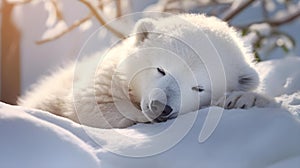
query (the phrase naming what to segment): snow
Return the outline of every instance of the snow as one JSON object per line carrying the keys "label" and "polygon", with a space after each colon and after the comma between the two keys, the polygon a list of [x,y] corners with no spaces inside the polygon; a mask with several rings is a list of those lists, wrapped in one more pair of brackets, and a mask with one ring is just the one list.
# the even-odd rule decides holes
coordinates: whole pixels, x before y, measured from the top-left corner
{"label": "snow", "polygon": [[269,11],[274,11],[276,7],[276,4],[272,1],[274,0],[267,0],[266,3],[266,9]]}
{"label": "snow", "polygon": [[48,27],[52,27],[57,21],[57,14],[55,10],[55,7],[54,7],[52,2],[50,1],[46,1],[44,5],[46,12],[47,10],[48,16],[48,17],[46,21],[46,26]]}
{"label": "snow", "polygon": [[300,84],[299,86],[300,80],[300,57],[285,57],[287,58],[269,61],[265,61],[257,65],[258,72],[260,75],[262,84],[259,86],[258,91],[273,97],[291,112],[298,115],[300,114]]}
{"label": "snow", "polygon": [[80,24],[79,28],[81,31],[85,31],[91,28],[93,24],[94,23],[90,20],[87,21],[81,25]]}
{"label": "snow", "polygon": [[91,147],[77,137],[66,130],[56,125],[37,118],[31,115],[24,110],[1,103],[0,106],[0,132],[1,136],[0,143],[0,166],[3,167],[32,167],[30,168],[39,167],[49,168],[58,167],[98,167],[99,161]]}
{"label": "snow", "polygon": [[267,94],[271,96],[276,97],[280,96],[284,94],[291,94],[300,91],[300,84],[299,86],[300,80],[300,58],[298,57],[285,57],[287,58],[274,60],[266,61],[262,62],[257,65],[258,73],[260,74],[261,82],[262,83],[259,88],[259,91]]}
{"label": "snow", "polygon": [[163,123],[149,124],[138,124],[125,129],[99,129],[82,126],[67,119],[42,111],[16,106],[12,106],[2,103],[0,105],[0,167],[19,168],[19,167],[44,168],[89,167],[87,168],[100,167],[106,168],[163,167],[181,168],[186,167],[200,167],[213,168],[217,167],[232,168],[242,168],[265,167],[272,168],[299,167],[300,161],[300,119],[298,115],[300,111],[300,86],[296,84],[300,83],[300,57],[288,57],[283,59],[263,62],[256,65],[261,77],[262,84],[258,90],[275,98],[286,108],[253,108],[246,110],[237,109],[229,110],[224,110],[222,118],[212,135],[205,141],[200,143],[198,139],[206,117],[210,110],[220,110],[220,107],[213,107],[202,109],[197,112],[192,112],[169,121]]}
{"label": "snow", "polygon": [[64,21],[60,21],[55,25],[54,26],[54,27],[47,30],[47,32],[46,30],[42,36],[42,40],[56,36],[62,32],[62,31],[66,31],[68,27],[67,26],[65,22]]}
{"label": "snow", "polygon": [[271,28],[269,24],[263,23],[261,24],[254,24],[250,26],[250,30],[253,30],[259,32],[259,34],[265,36],[269,34],[270,34],[271,30]]}

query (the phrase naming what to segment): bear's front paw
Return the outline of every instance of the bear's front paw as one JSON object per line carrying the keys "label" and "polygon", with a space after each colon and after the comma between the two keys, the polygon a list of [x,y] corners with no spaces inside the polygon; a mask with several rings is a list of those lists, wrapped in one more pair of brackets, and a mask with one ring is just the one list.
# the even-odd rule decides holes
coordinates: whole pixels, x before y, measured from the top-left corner
{"label": "bear's front paw", "polygon": [[252,107],[267,107],[275,105],[275,101],[274,101],[271,99],[259,94],[251,92],[235,91],[233,92],[227,93],[225,97],[220,98],[216,104],[217,105],[225,108],[226,109],[238,108],[245,109]]}

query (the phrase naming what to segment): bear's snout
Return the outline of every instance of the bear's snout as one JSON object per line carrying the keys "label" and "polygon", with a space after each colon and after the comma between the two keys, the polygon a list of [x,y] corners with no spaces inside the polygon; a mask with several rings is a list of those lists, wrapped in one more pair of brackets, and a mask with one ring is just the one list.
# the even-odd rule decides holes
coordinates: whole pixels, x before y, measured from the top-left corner
{"label": "bear's snout", "polygon": [[157,100],[152,100],[149,105],[149,108],[152,113],[154,113],[155,116],[159,116],[153,120],[156,122],[160,122],[165,121],[169,118],[169,116],[173,110],[170,106],[163,103]]}
{"label": "bear's snout", "polygon": [[164,104],[157,100],[152,101],[150,102],[150,106],[149,107],[152,112],[156,114],[161,114],[159,115],[167,116],[171,113],[173,109],[169,106]]}

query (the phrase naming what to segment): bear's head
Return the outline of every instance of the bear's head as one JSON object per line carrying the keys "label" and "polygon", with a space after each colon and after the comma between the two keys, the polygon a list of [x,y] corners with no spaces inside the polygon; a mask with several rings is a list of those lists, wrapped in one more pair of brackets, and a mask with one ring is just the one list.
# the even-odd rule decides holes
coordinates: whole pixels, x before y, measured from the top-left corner
{"label": "bear's head", "polygon": [[131,99],[142,110],[142,115],[136,119],[140,122],[146,122],[145,115],[147,120],[161,122],[178,115],[197,110],[201,107],[210,105],[213,100],[222,97],[226,92],[241,90],[246,91],[257,87],[258,79],[256,72],[251,67],[249,61],[246,57],[251,56],[245,47],[234,29],[230,28],[227,24],[213,17],[207,17],[203,15],[190,15],[184,14],[155,20],[147,18],[139,21],[136,25],[133,34],[132,50],[127,58],[122,63],[125,67]]}

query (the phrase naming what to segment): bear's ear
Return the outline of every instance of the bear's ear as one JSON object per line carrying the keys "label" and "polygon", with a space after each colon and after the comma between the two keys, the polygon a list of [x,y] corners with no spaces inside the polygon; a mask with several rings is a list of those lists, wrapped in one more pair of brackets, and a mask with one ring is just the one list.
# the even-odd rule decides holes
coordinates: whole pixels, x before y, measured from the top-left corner
{"label": "bear's ear", "polygon": [[143,19],[142,19],[137,22],[134,29],[134,33],[136,36],[136,43],[138,44],[142,42],[147,38],[148,38],[149,33],[152,31],[153,31],[155,22],[157,22],[153,19],[147,18]]}

